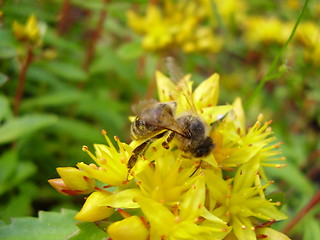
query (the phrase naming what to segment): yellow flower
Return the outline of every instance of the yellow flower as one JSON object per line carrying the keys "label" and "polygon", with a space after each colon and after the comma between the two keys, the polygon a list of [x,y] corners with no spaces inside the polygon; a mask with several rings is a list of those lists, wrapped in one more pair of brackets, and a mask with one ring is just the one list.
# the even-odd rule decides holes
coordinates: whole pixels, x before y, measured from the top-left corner
{"label": "yellow flower", "polygon": [[[209,155],[200,159],[187,155],[179,146],[175,138],[168,149],[163,146],[163,139],[153,139],[134,165],[128,174],[127,164],[136,146],[149,139],[134,140],[128,145],[115,138],[118,146],[114,146],[103,130],[108,145],[95,144],[95,154],[91,153],[87,147],[82,147],[96,163],[88,165],[82,162],[76,164],[79,169],[71,168],[57,168],[61,178],[52,184],[58,191],[65,193],[64,188],[91,193],[80,211],[75,218],[82,221],[93,222],[99,221],[110,222],[107,232],[112,239],[171,240],[185,239],[222,240],[255,240],[259,238],[287,240],[286,236],[269,228],[272,223],[287,218],[277,207],[281,203],[273,202],[265,196],[264,191],[272,182],[263,185],[261,178],[265,180],[263,166],[281,166],[269,162],[281,159],[281,153],[271,131],[270,121],[262,124],[262,115],[258,116],[258,121],[248,129],[240,98],[236,99],[233,105],[217,105],[219,94],[219,75],[215,73],[193,90],[192,86],[191,75],[179,76],[173,81],[158,72],[156,73],[160,102],[174,101],[178,104],[174,118],[188,112],[198,116],[208,128],[207,133],[214,139],[215,147]],[[113,214],[115,209],[126,219],[113,221],[114,217],[108,218]],[[124,212],[129,208],[132,216]],[[223,169],[234,171],[222,171]],[[96,179],[97,185],[93,184]]]}
{"label": "yellow flower", "polygon": [[40,44],[41,44],[43,35],[44,35],[44,26],[39,23],[34,15],[31,15],[28,19],[25,25],[23,25],[14,20],[12,28],[15,36],[19,41],[26,43],[32,46],[36,46]]}
{"label": "yellow flower", "polygon": [[195,182],[191,188],[187,193],[183,201],[179,204],[170,209],[166,207],[161,203],[145,197],[140,196],[136,198],[150,226],[150,239],[208,239],[222,239],[229,232],[230,228],[221,220],[209,214],[204,210],[205,192],[205,184],[203,176],[198,176]]}
{"label": "yellow flower", "polygon": [[237,98],[233,105],[233,110],[226,117],[226,118],[215,126],[210,135],[215,140],[216,146],[213,152],[214,156],[221,168],[228,169],[238,166],[249,161],[254,157],[258,157],[262,166],[270,166],[279,168],[285,166],[284,164],[272,163],[274,161],[283,161],[282,153],[279,147],[280,144],[276,142],[276,138],[272,136],[272,132],[270,127],[271,121],[267,122],[263,124],[261,123],[263,116],[259,116],[257,121],[253,126],[248,129],[246,129],[245,115],[242,106],[241,99]]}
{"label": "yellow flower", "polygon": [[256,235],[255,231],[260,219],[266,221],[276,221],[286,219],[286,216],[274,205],[279,205],[279,203],[273,203],[265,198],[263,191],[270,183],[264,186],[259,185],[255,186],[255,182],[259,182],[259,174],[258,176],[259,163],[259,159],[254,159],[243,165],[238,169],[234,178],[232,179],[225,180],[213,174],[209,171],[205,169],[206,182],[208,186],[210,207],[209,209],[213,214],[232,226],[232,231],[238,240],[256,240]]}
{"label": "yellow flower", "polygon": [[97,163],[88,165],[82,162],[78,163],[77,167],[85,172],[90,176],[106,184],[114,186],[118,186],[124,184],[126,180],[127,174],[127,169],[126,165],[131,152],[132,152],[132,148],[128,145],[124,143],[120,142],[118,138],[115,138],[118,144],[119,150],[112,144],[111,140],[107,136],[105,131],[101,131],[107,140],[109,146],[101,144],[96,144],[94,145],[96,152],[95,156],[89,151],[87,147],[83,147],[83,150],[89,154],[92,159]]}
{"label": "yellow flower", "polygon": [[187,168],[182,168],[181,164],[182,160],[179,151],[174,151],[174,152],[164,149],[161,145],[161,141],[159,141],[152,145],[153,151],[148,151],[145,155],[145,159],[154,159],[155,167],[149,164],[139,173],[135,174],[135,178],[137,179],[137,183],[143,195],[162,203],[166,205],[172,206],[178,203],[183,199],[185,194],[195,181],[195,177],[190,177],[195,170],[195,167]]}
{"label": "yellow flower", "polygon": [[[185,75],[185,86],[181,87],[185,89],[180,89],[179,83],[177,85],[173,82],[167,77],[158,71],[156,75],[158,89],[158,93],[160,102],[177,101],[177,107],[176,114],[178,115],[186,111],[188,106],[188,101],[192,101],[194,105],[195,110],[200,117],[203,118],[208,125],[212,124],[220,119],[228,112],[233,108],[229,105],[224,105],[216,106],[218,100],[219,94],[219,74],[214,74],[204,81],[192,92],[192,86],[191,75]],[[191,99],[186,99],[185,94],[181,94],[181,90],[190,96]]]}
{"label": "yellow flower", "polygon": [[89,177],[85,172],[75,168],[71,167],[59,167],[61,168],[57,168],[57,170],[61,178],[55,179],[51,179],[48,181],[50,184],[52,186],[59,192],[65,195],[90,194],[94,190],[95,184],[95,180]]}

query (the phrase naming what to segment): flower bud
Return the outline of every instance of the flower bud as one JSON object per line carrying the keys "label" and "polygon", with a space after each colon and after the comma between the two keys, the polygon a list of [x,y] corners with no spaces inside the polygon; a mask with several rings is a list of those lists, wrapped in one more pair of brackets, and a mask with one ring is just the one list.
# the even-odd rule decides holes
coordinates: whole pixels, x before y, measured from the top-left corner
{"label": "flower bud", "polygon": [[59,192],[65,195],[72,195],[70,196],[81,194],[87,194],[91,193],[94,189],[95,185],[95,180],[91,178],[90,178],[82,171],[76,168],[70,167],[59,167],[61,168],[57,168],[57,170],[61,178],[53,179],[51,179],[47,182]]}
{"label": "flower bud", "polygon": [[114,211],[114,209],[110,207],[106,206],[100,206],[100,205],[106,197],[110,196],[111,194],[110,192],[106,191],[96,191],[91,194],[87,199],[85,203],[80,211],[75,217],[76,220],[79,220],[87,222],[94,222],[102,220],[112,215]]}
{"label": "flower bud", "polygon": [[138,240],[147,240],[149,235],[149,231],[140,218],[136,216],[132,216],[124,219],[113,223],[108,227],[107,231],[112,240],[129,240],[133,239]]}
{"label": "flower bud", "polygon": [[34,15],[31,15],[28,19],[25,25],[19,23],[15,21],[13,24],[12,29],[15,36],[19,41],[27,43],[31,45],[35,46],[40,44],[42,40],[42,36],[44,35],[44,25],[39,24],[39,23]]}

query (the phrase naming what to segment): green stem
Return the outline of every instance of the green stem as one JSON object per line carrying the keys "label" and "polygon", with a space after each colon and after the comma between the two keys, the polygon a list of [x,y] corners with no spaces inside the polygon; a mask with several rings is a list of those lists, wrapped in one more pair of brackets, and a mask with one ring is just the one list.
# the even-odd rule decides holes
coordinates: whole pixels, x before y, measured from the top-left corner
{"label": "green stem", "polygon": [[266,83],[267,82],[272,79],[273,79],[272,75],[276,74],[274,73],[279,62],[288,45],[292,39],[301,20],[305,10],[308,4],[309,0],[306,0],[298,18],[292,31],[290,35],[285,44],[280,50],[278,54],[272,63],[267,72],[264,76],[259,84],[247,102],[244,106],[246,108],[248,108],[258,94],[262,89]]}
{"label": "green stem", "polygon": [[20,106],[23,95],[25,83],[26,75],[28,69],[33,57],[32,47],[27,47],[27,55],[23,64],[21,68],[19,79],[18,86],[16,93],[14,104],[14,115],[18,115],[19,114]]}

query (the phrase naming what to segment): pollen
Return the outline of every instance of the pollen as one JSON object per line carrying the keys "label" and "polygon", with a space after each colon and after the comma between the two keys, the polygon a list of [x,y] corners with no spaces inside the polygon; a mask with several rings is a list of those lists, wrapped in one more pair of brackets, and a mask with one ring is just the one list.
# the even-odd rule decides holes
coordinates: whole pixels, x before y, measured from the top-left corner
{"label": "pollen", "polygon": [[101,132],[102,135],[106,136],[107,134],[106,130],[102,129]]}
{"label": "pollen", "polygon": [[276,202],[275,203],[276,206],[281,206],[281,202],[278,201]]}
{"label": "pollen", "polygon": [[261,112],[258,116],[257,120],[260,122],[262,122],[264,117],[264,116]]}
{"label": "pollen", "polygon": [[96,164],[92,163],[88,165],[90,166],[90,167],[95,170],[98,170],[98,168]]}
{"label": "pollen", "polygon": [[103,165],[106,164],[107,160],[105,158],[101,157],[100,159],[100,163]]}
{"label": "pollen", "polygon": [[100,171],[107,172],[105,168],[103,167],[98,167],[99,172]]}

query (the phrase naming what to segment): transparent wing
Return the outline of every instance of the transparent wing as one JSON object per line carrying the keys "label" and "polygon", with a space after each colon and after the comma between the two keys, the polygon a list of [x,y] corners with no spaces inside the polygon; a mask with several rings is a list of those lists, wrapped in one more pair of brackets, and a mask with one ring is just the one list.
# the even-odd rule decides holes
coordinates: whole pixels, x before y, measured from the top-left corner
{"label": "transparent wing", "polygon": [[168,57],[166,58],[167,66],[168,70],[172,81],[176,84],[176,91],[175,95],[177,95],[177,97],[183,105],[186,105],[185,109],[192,112],[192,113],[197,115],[197,111],[193,100],[192,91],[192,82],[188,81],[190,76],[185,76],[182,71],[180,67],[176,64],[176,62],[173,57]]}
{"label": "transparent wing", "polygon": [[141,114],[143,111],[145,109],[157,103],[158,101],[154,99],[143,99],[145,100],[140,100],[139,102],[132,105],[131,108],[132,112],[137,116]]}
{"label": "transparent wing", "polygon": [[167,103],[158,103],[144,109],[142,113],[140,114],[139,118],[144,122],[149,125],[154,126],[161,128],[170,130],[175,132],[183,136],[188,136],[188,132],[183,129],[176,121],[174,116],[174,112],[176,104],[175,102],[169,102]]}

